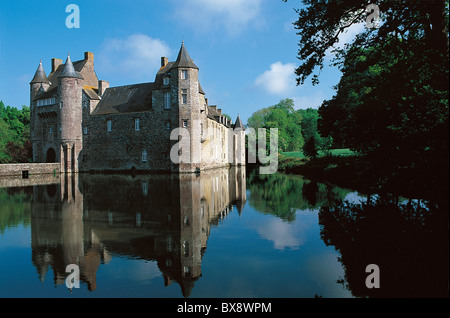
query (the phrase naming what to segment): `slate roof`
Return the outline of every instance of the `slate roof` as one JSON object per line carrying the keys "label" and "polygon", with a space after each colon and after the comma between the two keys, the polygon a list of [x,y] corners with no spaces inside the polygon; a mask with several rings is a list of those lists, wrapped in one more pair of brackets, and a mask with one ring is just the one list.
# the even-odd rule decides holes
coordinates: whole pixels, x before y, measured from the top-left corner
{"label": "slate roof", "polygon": [[[85,68],[87,60],[81,60],[72,62],[75,71],[79,73],[84,79],[84,85],[88,85],[97,88],[98,86],[98,78],[94,70],[89,69]],[[61,74],[64,68],[65,64],[60,64],[55,71],[49,74],[48,79],[51,84],[49,91],[58,86],[58,78]]]}
{"label": "slate roof", "polygon": [[83,90],[88,97],[92,100],[100,100],[100,97],[98,95],[93,89],[89,88],[84,88]]}
{"label": "slate roof", "polygon": [[58,77],[71,77],[76,78],[83,79],[82,75],[77,71],[75,70],[74,66],[71,61],[70,56],[68,56],[66,61],[60,74]]}
{"label": "slate roof", "polygon": [[235,129],[241,129],[245,130],[245,127],[240,118],[239,113],[235,123],[234,128]]}
{"label": "slate roof", "polygon": [[98,105],[92,115],[99,115],[134,112],[148,111],[151,110],[152,94],[154,83],[145,83],[141,84],[138,84],[114,87],[106,89]]}
{"label": "slate roof", "polygon": [[171,68],[180,68],[178,67],[192,68],[199,69],[190,57],[184,45],[184,42],[182,42],[182,45],[179,52],[177,59],[171,66]]}
{"label": "slate roof", "polygon": [[44,69],[42,65],[42,61],[40,61],[39,65],[33,78],[31,82],[29,83],[45,83],[49,84],[50,83],[48,78],[47,77]]}
{"label": "slate roof", "polygon": [[209,105],[207,106],[208,108],[207,117],[213,120],[218,121],[218,119],[220,116],[219,111],[218,113],[217,109],[215,105]]}
{"label": "slate roof", "polygon": [[56,95],[57,91],[57,86],[53,86],[55,87],[50,87],[47,91],[41,94],[37,94],[34,99],[41,99],[53,97]]}

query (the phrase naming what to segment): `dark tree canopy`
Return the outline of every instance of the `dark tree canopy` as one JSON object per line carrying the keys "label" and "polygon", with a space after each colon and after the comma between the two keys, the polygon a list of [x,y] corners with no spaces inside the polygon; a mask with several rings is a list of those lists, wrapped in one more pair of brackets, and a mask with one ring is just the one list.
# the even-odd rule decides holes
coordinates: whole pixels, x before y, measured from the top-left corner
{"label": "dark tree canopy", "polygon": [[303,84],[307,78],[312,77],[313,84],[318,82],[318,74],[323,67],[327,50],[332,49],[342,32],[355,23],[366,23],[368,16],[366,9],[370,3],[379,7],[380,19],[378,28],[367,28],[350,43],[339,49],[335,49],[334,65],[340,68],[342,76],[332,99],[325,101],[319,109],[319,131],[322,136],[331,136],[334,142],[357,151],[366,157],[367,166],[374,171],[379,171],[390,178],[428,178],[435,184],[448,185],[448,149],[449,145],[448,122],[449,73],[448,36],[448,0],[413,1],[409,0],[372,0],[368,1],[340,0],[304,0],[302,9],[298,11],[298,20],[294,23],[300,37],[298,57],[301,62],[296,70],[297,84]]}
{"label": "dark tree canopy", "polygon": [[430,0],[426,1],[396,0],[302,0],[304,8],[296,10],[298,18],[294,25],[300,38],[299,43],[298,57],[301,62],[300,66],[296,69],[297,83],[302,85],[308,77],[312,76],[313,83],[318,83],[318,72],[314,72],[323,68],[326,52],[338,43],[339,36],[352,25],[358,23],[366,23],[371,12],[367,11],[368,6],[374,4],[379,7],[380,19],[380,28],[367,29],[362,33],[358,35],[355,44],[361,47],[371,46],[375,43],[380,44],[386,41],[391,36],[398,37],[405,40],[411,37],[422,36],[428,47],[444,54],[448,57],[448,0]]}

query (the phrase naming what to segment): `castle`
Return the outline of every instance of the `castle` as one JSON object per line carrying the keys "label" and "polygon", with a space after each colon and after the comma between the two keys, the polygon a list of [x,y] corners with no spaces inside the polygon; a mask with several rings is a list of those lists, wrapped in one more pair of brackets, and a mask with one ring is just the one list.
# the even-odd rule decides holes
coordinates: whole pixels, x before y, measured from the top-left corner
{"label": "castle", "polygon": [[245,128],[238,114],[235,124],[214,105],[209,105],[198,79],[198,69],[182,42],[176,61],[170,63],[167,57],[161,57],[161,66],[153,82],[115,87],[109,87],[109,82],[98,79],[94,67],[94,54],[86,51],[83,60],[72,62],[69,54],[65,63],[55,57],[51,61],[51,72],[47,77],[41,62],[30,84],[31,132],[31,140],[33,152],[33,163],[56,162],[61,163],[61,172],[135,171],[197,172],[207,169],[238,165],[245,165]]}

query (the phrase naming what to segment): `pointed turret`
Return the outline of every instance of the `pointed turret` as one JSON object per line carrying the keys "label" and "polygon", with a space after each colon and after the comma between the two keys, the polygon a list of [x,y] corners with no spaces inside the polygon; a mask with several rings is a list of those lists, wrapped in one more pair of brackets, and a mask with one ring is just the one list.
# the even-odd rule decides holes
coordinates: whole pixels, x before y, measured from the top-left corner
{"label": "pointed turret", "polygon": [[240,118],[239,114],[238,112],[238,116],[235,123],[234,129],[240,129],[245,130],[245,126],[243,124],[241,119]]}
{"label": "pointed turret", "polygon": [[80,73],[77,72],[74,67],[72,61],[71,63],[70,55],[68,55],[68,56],[62,71],[60,75],[58,76],[59,78],[64,77],[69,77],[83,79],[83,78]]}
{"label": "pointed turret", "polygon": [[35,74],[30,84],[37,83],[42,83],[49,84],[49,81],[47,77],[44,69],[42,65],[42,60],[40,60],[40,62]]}
{"label": "pointed turret", "polygon": [[184,41],[183,40],[177,59],[173,64],[171,68],[179,68],[177,67],[186,68],[192,68],[199,69],[194,63],[192,59],[190,57],[184,45]]}

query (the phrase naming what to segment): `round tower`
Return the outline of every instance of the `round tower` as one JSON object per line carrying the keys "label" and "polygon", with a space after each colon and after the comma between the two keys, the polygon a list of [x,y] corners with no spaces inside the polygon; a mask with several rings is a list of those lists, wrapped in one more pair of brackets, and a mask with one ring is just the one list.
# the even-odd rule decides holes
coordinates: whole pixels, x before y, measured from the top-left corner
{"label": "round tower", "polygon": [[60,135],[61,171],[69,173],[78,171],[78,158],[82,148],[82,100],[83,78],[75,69],[71,61],[70,56],[68,56],[62,72],[58,77],[58,91],[60,112],[59,115]]}
{"label": "round tower", "polygon": [[31,140],[33,152],[33,162],[38,162],[39,160],[38,156],[39,140],[39,135],[38,131],[40,126],[39,118],[37,114],[37,107],[35,99],[38,95],[47,91],[50,86],[50,83],[47,77],[44,69],[42,65],[42,59],[30,84],[30,124]]}
{"label": "round tower", "polygon": [[[199,93],[198,68],[190,57],[185,47],[183,41],[177,59],[171,67],[171,72],[175,85],[172,86],[172,96],[176,96],[179,116],[179,128],[188,129],[190,136],[190,156],[188,163],[182,162],[179,166],[179,171],[188,172],[194,172],[200,169],[201,154],[200,109]],[[183,139],[180,144],[183,146]]]}

